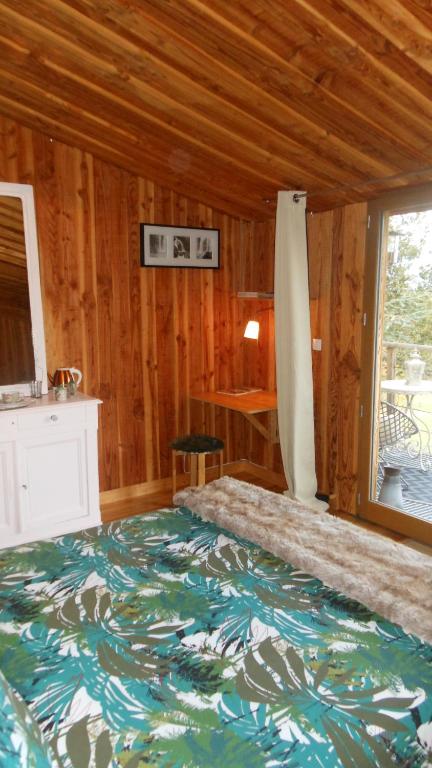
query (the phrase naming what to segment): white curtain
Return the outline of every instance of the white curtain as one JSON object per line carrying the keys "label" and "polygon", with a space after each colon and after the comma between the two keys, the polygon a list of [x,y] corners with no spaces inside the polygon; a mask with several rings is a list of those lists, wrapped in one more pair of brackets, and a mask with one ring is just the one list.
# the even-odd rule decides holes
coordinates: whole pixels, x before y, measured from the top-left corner
{"label": "white curtain", "polygon": [[315,463],[312,369],[306,226],[306,199],[301,192],[283,191],[278,193],[275,253],[275,323],[276,371],[278,398],[278,418],[281,449],[289,496],[315,508],[324,509],[328,506],[315,498],[317,487]]}

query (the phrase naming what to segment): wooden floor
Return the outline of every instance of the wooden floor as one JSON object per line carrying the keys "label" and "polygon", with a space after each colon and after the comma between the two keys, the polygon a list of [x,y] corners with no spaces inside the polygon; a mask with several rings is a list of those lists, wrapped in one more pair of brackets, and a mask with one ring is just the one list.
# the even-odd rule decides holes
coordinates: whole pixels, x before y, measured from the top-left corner
{"label": "wooden floor", "polygon": [[[101,506],[102,520],[106,522],[148,512],[165,507],[172,507],[172,490],[168,489],[139,497],[105,504]],[[380,534],[393,540],[401,542],[432,556],[432,548],[420,544],[397,533],[344,513],[336,513],[337,516],[353,524]],[[274,477],[269,481],[264,478],[263,473],[257,474],[252,465],[242,469],[236,468],[230,472],[229,468],[226,474],[277,493],[282,493],[285,488],[275,481]]]}
{"label": "wooden floor", "polygon": [[[140,514],[162,508],[172,506],[172,490],[170,489],[130,499],[108,503],[101,505],[102,522],[109,522],[113,520],[127,517],[133,515]],[[245,482],[249,482],[274,492],[281,492],[285,489],[271,480],[267,481],[248,469],[238,469],[232,470],[228,469],[225,474],[235,477]]]}

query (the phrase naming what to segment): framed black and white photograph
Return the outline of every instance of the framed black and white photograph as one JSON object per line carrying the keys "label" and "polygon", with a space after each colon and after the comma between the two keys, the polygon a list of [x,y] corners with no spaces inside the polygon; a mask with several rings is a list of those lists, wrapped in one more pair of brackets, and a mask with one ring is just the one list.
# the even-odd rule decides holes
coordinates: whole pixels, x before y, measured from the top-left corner
{"label": "framed black and white photograph", "polygon": [[140,228],[141,266],[213,268],[219,268],[219,230],[206,228],[192,228],[177,226],[166,226],[143,223]]}

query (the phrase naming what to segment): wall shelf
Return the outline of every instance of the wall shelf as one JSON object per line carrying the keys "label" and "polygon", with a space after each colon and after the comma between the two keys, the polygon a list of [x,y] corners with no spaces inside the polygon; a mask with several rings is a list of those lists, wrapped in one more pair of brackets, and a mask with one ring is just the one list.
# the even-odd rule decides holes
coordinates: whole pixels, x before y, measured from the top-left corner
{"label": "wall shelf", "polygon": [[274,292],[254,291],[237,291],[237,297],[240,298],[251,299],[270,300],[274,300]]}

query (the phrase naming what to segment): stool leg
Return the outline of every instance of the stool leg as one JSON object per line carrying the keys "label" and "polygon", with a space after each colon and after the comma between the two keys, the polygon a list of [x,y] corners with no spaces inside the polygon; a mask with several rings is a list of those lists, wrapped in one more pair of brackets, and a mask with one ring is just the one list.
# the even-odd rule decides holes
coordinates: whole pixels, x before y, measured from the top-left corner
{"label": "stool leg", "polygon": [[205,484],[205,453],[200,453],[198,456],[198,478],[197,485],[200,486]]}
{"label": "stool leg", "polygon": [[219,456],[219,476],[220,478],[223,477],[223,450],[221,450]]}
{"label": "stool leg", "polygon": [[198,458],[197,454],[191,454],[190,457],[190,482],[191,486],[196,486],[197,484],[197,462]]}
{"label": "stool leg", "polygon": [[177,454],[175,450],[172,450],[172,488],[173,496],[175,495],[176,491],[176,458]]}

